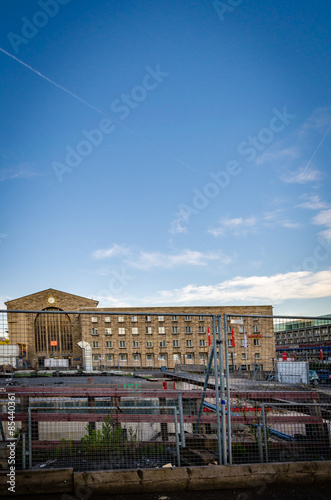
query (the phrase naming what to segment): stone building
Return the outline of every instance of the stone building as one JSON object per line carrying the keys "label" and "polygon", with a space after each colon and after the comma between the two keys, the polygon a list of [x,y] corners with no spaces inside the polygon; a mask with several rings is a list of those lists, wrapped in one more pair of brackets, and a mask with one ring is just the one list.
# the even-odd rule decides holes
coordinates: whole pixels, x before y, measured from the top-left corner
{"label": "stone building", "polygon": [[206,365],[211,348],[209,340],[213,335],[213,315],[221,315],[223,329],[223,314],[231,314],[240,315],[229,319],[226,326],[230,365],[230,369],[252,370],[257,368],[263,370],[272,370],[275,359],[275,342],[272,318],[262,318],[258,316],[273,316],[272,306],[215,306],[128,308],[123,308],[119,311],[113,308],[98,308],[96,300],[81,297],[52,289],[50,289],[7,302],[9,338],[9,344],[19,345],[21,365],[41,368],[58,366],[77,367],[103,371],[112,368],[173,368],[177,365]]}

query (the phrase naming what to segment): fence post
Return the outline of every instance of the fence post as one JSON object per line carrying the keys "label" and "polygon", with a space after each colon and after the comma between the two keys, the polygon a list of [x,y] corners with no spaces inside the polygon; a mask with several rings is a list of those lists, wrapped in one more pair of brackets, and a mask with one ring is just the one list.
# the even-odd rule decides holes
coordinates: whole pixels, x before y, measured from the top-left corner
{"label": "fence post", "polygon": [[182,394],[180,391],[178,394],[178,408],[180,424],[181,445],[184,449],[186,447],[185,438],[184,424],[183,413],[183,401]]}
{"label": "fence post", "polygon": [[177,457],[178,467],[182,466],[181,465],[180,452],[179,442],[178,429],[178,425],[177,418],[178,412],[175,406],[174,411],[174,424],[175,428],[176,446]]}
{"label": "fence post", "polygon": [[23,470],[26,469],[26,434],[24,433],[22,433],[22,468]]}
{"label": "fence post", "polygon": [[220,416],[219,393],[218,369],[217,347],[216,338],[216,317],[217,316],[213,315],[213,339],[214,361],[214,373],[215,387],[216,409],[216,416],[218,444],[218,456],[219,462],[218,460],[219,466],[222,462],[222,452],[221,439]]}
{"label": "fence post", "polygon": [[225,398],[224,375],[224,371],[223,348],[224,343],[222,339],[222,327],[221,314],[218,317],[218,334],[219,356],[220,378],[220,388],[221,410],[221,425],[222,447],[222,452],[223,464],[225,465],[227,464],[226,441],[226,426],[225,403]]}
{"label": "fence post", "polygon": [[29,445],[29,467],[31,470],[32,466],[32,429],[31,412],[31,408],[29,405],[28,410],[28,427]]}
{"label": "fence post", "polygon": [[228,441],[228,456],[229,464],[232,465],[232,453],[231,422],[231,411],[230,388],[229,365],[228,347],[227,336],[227,325],[228,315],[224,313],[224,329],[223,334],[225,353],[226,380],[227,404],[227,419]]}
{"label": "fence post", "polygon": [[267,464],[268,462],[268,450],[267,431],[266,420],[265,409],[265,405],[263,404],[261,404],[261,408],[262,424],[263,434],[265,453],[265,460]]}

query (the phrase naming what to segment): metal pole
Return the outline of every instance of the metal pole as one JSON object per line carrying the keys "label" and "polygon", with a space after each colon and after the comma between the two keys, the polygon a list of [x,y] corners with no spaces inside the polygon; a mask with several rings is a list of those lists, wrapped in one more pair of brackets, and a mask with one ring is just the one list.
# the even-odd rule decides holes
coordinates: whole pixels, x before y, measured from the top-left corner
{"label": "metal pole", "polygon": [[263,435],[265,451],[265,460],[267,464],[268,462],[268,450],[267,433],[266,420],[265,409],[265,405],[263,404],[261,404],[261,411],[262,421]]}
{"label": "metal pole", "polygon": [[207,389],[209,377],[210,375],[211,369],[214,353],[214,345],[211,350],[211,351],[208,363],[207,372],[205,378],[205,379],[201,400],[200,405],[198,413],[197,424],[196,422],[195,427],[194,434],[197,434],[198,432],[203,406],[205,394]]}
{"label": "metal pole", "polygon": [[257,424],[256,430],[257,434],[258,450],[260,463],[263,463],[263,456],[262,439],[262,435],[261,428],[259,424]]}
{"label": "metal pole", "polygon": [[218,371],[218,365],[216,341],[216,316],[213,316],[213,339],[214,361],[214,369],[215,387],[216,409],[216,413],[217,421],[216,419],[217,427],[218,449],[219,466],[222,462],[222,452],[221,439],[220,416],[219,390]]}
{"label": "metal pole", "polygon": [[222,444],[223,464],[225,465],[227,464],[226,441],[226,426],[225,403],[225,396],[224,375],[224,371],[223,348],[224,343],[222,339],[222,327],[221,314],[218,317],[218,334],[219,356],[220,378],[220,389],[221,411],[221,428]]}
{"label": "metal pole", "polygon": [[183,409],[183,403],[182,394],[180,391],[178,394],[178,406],[180,425],[181,445],[184,449],[186,445],[185,442],[185,433],[184,428]]}
{"label": "metal pole", "polygon": [[29,445],[29,467],[31,470],[32,466],[32,428],[31,413],[31,409],[29,406],[28,411],[28,427]]}
{"label": "metal pole", "polygon": [[231,440],[232,442],[231,435],[231,412],[230,389],[229,365],[228,345],[227,338],[227,323],[228,315],[224,313],[224,329],[223,333],[225,353],[226,380],[227,402],[227,418],[228,440],[228,456],[229,464],[232,465],[232,453]]}
{"label": "metal pole", "polygon": [[22,435],[22,468],[23,470],[26,469],[26,435],[24,432]]}
{"label": "metal pole", "polygon": [[178,412],[176,408],[174,408],[174,421],[175,431],[176,443],[177,461],[179,467],[181,466],[180,455],[179,441],[178,430],[178,425],[177,418]]}

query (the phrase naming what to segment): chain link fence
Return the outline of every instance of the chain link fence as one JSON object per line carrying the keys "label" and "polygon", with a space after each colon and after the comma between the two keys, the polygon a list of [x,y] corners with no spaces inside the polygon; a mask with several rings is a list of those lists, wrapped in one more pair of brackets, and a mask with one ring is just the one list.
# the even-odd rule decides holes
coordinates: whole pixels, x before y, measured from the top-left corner
{"label": "chain link fence", "polygon": [[270,316],[227,314],[221,315],[134,313],[59,312],[51,311],[11,311],[0,313],[0,396],[1,466],[8,467],[8,444],[15,444],[16,468],[53,468],[72,467],[76,470],[91,470],[273,462],[331,459],[330,443],[331,387],[328,376],[331,338],[331,318],[290,318]]}

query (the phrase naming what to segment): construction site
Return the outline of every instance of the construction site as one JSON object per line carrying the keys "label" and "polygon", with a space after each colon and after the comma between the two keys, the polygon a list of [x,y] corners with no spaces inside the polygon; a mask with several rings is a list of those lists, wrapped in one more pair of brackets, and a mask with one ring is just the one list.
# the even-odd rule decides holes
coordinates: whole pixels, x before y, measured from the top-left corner
{"label": "construction site", "polygon": [[[86,358],[82,370],[64,368],[60,365],[41,369],[21,369],[17,360],[3,364],[0,381],[0,415],[2,480],[6,479],[7,470],[15,472],[18,493],[20,489],[18,478],[24,477],[24,489],[32,480],[30,492],[44,477],[48,490],[56,493],[69,490],[69,486],[54,479],[54,474],[70,473],[71,477],[80,478],[86,487],[90,487],[97,474],[123,472],[135,474],[141,483],[131,488],[136,492],[142,492],[147,470],[169,474],[169,469],[176,475],[196,468],[208,471],[226,466],[261,467],[279,467],[272,477],[280,477],[279,464],[294,464],[321,463],[322,469],[331,459],[330,435],[331,409],[331,391],[329,387],[311,385],[309,378],[309,363],[302,360],[274,359],[265,371],[258,363],[249,370],[240,369],[236,360],[236,343],[240,342],[243,351],[252,348],[247,342],[245,327],[242,344],[232,329],[250,323],[254,318],[235,315],[211,317],[210,343],[207,363],[199,365],[179,365],[170,370],[166,366],[156,369],[144,369],[115,367],[105,370],[94,369]],[[254,321],[259,323],[259,335],[263,340],[264,357],[268,351],[274,353],[274,326],[277,321],[285,322],[287,318],[255,316]],[[108,493],[120,493],[122,486],[114,480],[110,487],[107,480]],[[324,468],[320,477],[329,478]],[[205,489],[212,484],[205,480]],[[15,311],[16,316],[27,313]],[[169,482],[163,487],[172,488]],[[56,313],[44,311],[44,315]],[[84,357],[89,356],[85,348]],[[5,481],[1,487],[5,492]]]}

